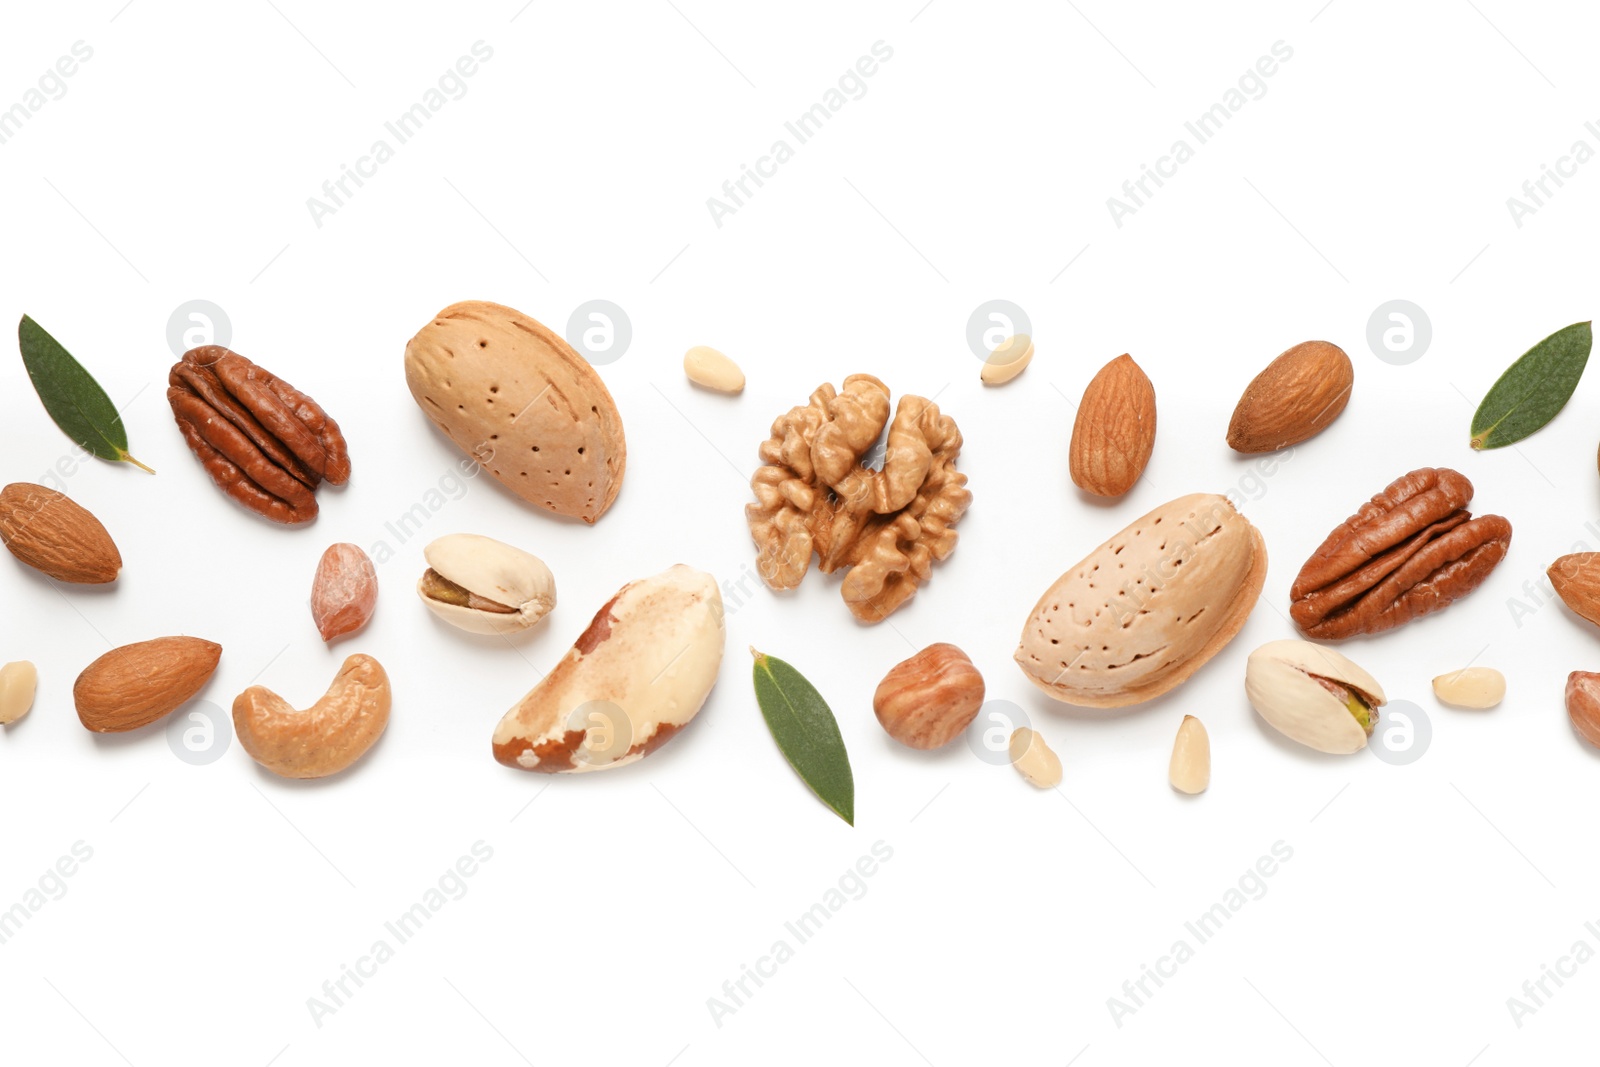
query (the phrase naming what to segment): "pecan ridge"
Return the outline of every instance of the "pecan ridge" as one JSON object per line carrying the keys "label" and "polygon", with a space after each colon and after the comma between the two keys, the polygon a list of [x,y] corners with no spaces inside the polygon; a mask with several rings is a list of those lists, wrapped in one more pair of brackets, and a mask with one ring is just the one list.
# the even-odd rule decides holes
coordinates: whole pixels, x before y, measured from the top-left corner
{"label": "pecan ridge", "polygon": [[291,525],[311,521],[319,511],[313,492],[324,480],[337,485],[347,481],[350,473],[349,451],[337,424],[312,399],[244,357],[221,346],[206,345],[188,351],[169,373],[168,399],[185,440],[219,488],[247,508],[274,521]]}
{"label": "pecan ridge", "polygon": [[1291,618],[1310,637],[1333,640],[1382,632],[1443,608],[1477,588],[1506,554],[1512,533],[1509,521],[1497,515],[1474,517],[1465,508],[1474,492],[1469,479],[1452,469],[1422,468],[1401,476],[1333,531],[1304,565],[1291,588]]}

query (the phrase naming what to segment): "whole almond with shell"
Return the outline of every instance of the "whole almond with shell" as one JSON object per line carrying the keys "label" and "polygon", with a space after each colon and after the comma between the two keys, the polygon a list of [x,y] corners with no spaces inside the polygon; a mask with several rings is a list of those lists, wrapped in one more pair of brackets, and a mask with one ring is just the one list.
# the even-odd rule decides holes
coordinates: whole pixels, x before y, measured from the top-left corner
{"label": "whole almond with shell", "polygon": [[59,581],[78,584],[105,584],[116,580],[122,565],[120,553],[106,529],[90,512],[59,492],[31,483],[13,483],[0,490],[0,538],[18,560]]}
{"label": "whole almond with shell", "polygon": [[1355,377],[1352,362],[1342,348],[1325,341],[1306,341],[1282,353],[1250,382],[1236,406],[1228,429],[1227,444],[1242,454],[1271,452],[1306,441],[1328,427],[1347,407]]}
{"label": "whole almond with shell", "polygon": [[220,658],[222,646],[206,640],[183,636],[170,636],[119,647],[95,660],[77,679],[72,694],[81,723],[92,732],[123,732],[136,729],[163,718],[195,696],[214,673]]}
{"label": "whole almond with shell", "polygon": [[1156,429],[1156,399],[1152,383],[1132,357],[1124,353],[1104,366],[1089,383],[1078,409],[1069,449],[1069,472],[1074,483],[1087,492],[1104,497],[1119,497],[1128,492],[1141,477],[1153,451]]}
{"label": "whole almond with shell", "polygon": [[1556,593],[1572,611],[1592,623],[1600,625],[1600,552],[1583,552],[1565,555],[1557,559],[1547,570],[1547,575]]}

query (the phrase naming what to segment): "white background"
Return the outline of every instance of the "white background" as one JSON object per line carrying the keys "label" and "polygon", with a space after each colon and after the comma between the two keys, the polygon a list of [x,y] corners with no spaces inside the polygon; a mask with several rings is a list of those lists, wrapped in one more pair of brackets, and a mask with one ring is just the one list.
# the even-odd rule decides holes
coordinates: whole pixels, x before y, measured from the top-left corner
{"label": "white background", "polygon": [[[1471,453],[1471,410],[1505,365],[1549,331],[1595,314],[1598,163],[1583,169],[1518,228],[1505,200],[1591,132],[1596,14],[1579,5],[1349,0],[1226,4],[814,3],[781,9],[708,0],[358,5],[99,0],[11,10],[0,38],[0,107],[16,102],[79,39],[94,55],[0,151],[0,322],[32,314],[85,362],[126,410],[133,451],[160,474],[87,461],[65,483],[117,537],[127,565],[114,590],[63,589],[0,557],[0,660],[33,659],[42,674],[37,706],[0,737],[0,908],[10,907],[78,840],[94,854],[0,951],[7,1062],[295,1064],[463,1059],[478,1063],[1150,1063],[1195,1054],[1281,1064],[1575,1062],[1589,1047],[1600,964],[1583,968],[1518,1027],[1506,1000],[1593,933],[1600,865],[1584,828],[1600,797],[1600,756],[1573,736],[1561,704],[1566,672],[1600,665],[1595,631],[1537,589],[1547,564],[1579,543],[1599,549],[1594,375],[1559,420],[1516,450]],[[1315,754],[1272,735],[1243,699],[1248,650],[1282,636],[1292,575],[1328,531],[1395,476],[1420,465],[1455,465],[1517,530],[1508,559],[1480,591],[1442,615],[1342,648],[1431,720],[1432,745],[1410,766]],[[757,588],[742,507],[767,425],[821,382],[861,371],[937,401],[960,422],[974,498],[956,553],[888,624],[858,627],[824,576],[783,598]],[[454,300],[499,300],[562,330],[574,307],[600,297],[630,315],[632,345],[601,371],[626,420],[629,466],[617,505],[593,528],[550,518],[481,477],[403,544],[384,528],[446,480],[459,457],[409,399],[400,356],[410,334]],[[1234,490],[1264,534],[1273,560],[1262,601],[1239,638],[1181,690],[1117,713],[1073,710],[1034,692],[1009,658],[1032,602],[1057,575],[1130,520],[1177,494]],[[649,761],[612,774],[548,779],[499,767],[489,733],[618,586],[680,561],[713,571],[731,590],[723,678],[695,724]],[[209,637],[226,651],[202,698],[218,709],[257,679],[304,707],[355,650],[383,660],[397,692],[389,733],[357,768],[322,784],[277,781],[234,746],[209,766],[181,762],[160,726],[115,739],[90,736],[72,713],[71,680],[110,646],[175,632]],[[316,396],[347,430],[355,474],[309,529],[274,528],[222,498],[186,450],[164,403],[168,316],[194,298],[226,309],[235,348]],[[897,748],[871,715],[872,687],[893,664],[932,641],[956,642],[1062,755],[1063,787],[1043,794],[960,743],[933,755]],[[511,646],[442,627],[413,598],[424,541],[462,529],[534,550],[555,572],[561,602],[547,622]],[[1222,441],[1237,394],[1277,352],[1311,337],[1344,345],[1357,365],[1353,402],[1334,426],[1260,480]],[[1076,399],[1098,366],[1126,350],[1155,381],[1161,428],[1146,479],[1109,507],[1074,490],[1064,462]],[[836,820],[785,767],[754,705],[745,646],[785,657],[815,681],[837,712],[857,778],[857,827]],[[375,622],[329,650],[318,640],[305,603],[317,557],[333,541],[391,545]],[[894,57],[720,229],[705,203],[881,39]],[[1147,205],[1116,227],[1105,204],[1281,40],[1294,55]],[[305,205],[481,39],[494,57],[320,229]],[[465,889],[318,1027],[307,1005],[480,840],[494,851]],[[812,941],[719,1025],[707,1006],[880,840],[894,855]],[[0,359],[0,481],[35,480],[70,452],[13,360]],[[994,297],[1027,309],[1039,355],[1018,381],[985,391],[964,335],[969,314]],[[1426,309],[1432,346],[1406,367],[1380,362],[1365,341],[1369,314],[1396,297]],[[1489,713],[1439,707],[1428,679],[1474,659],[1507,673],[1511,695]],[[1212,789],[1188,800],[1165,783],[1171,738],[1185,712],[1210,728]],[[1281,840],[1294,855],[1209,944],[1185,929]],[[751,384],[736,400],[693,390],[679,369],[688,346],[712,343],[743,363]],[[1182,937],[1196,956],[1118,1027],[1106,1003]]]}

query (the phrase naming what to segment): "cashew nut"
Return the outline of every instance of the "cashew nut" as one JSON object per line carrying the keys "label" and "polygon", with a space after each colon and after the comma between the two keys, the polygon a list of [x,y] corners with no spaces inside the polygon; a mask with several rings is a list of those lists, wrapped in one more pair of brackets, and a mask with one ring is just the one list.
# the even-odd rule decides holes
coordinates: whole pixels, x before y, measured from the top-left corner
{"label": "cashew nut", "polygon": [[262,686],[252,686],[237,697],[233,706],[234,731],[250,756],[273,773],[290,778],[317,778],[340,772],[358,760],[381,736],[389,720],[392,693],[387,675],[377,660],[359,653],[346,659],[324,697],[304,712],[295,710],[281,697]]}

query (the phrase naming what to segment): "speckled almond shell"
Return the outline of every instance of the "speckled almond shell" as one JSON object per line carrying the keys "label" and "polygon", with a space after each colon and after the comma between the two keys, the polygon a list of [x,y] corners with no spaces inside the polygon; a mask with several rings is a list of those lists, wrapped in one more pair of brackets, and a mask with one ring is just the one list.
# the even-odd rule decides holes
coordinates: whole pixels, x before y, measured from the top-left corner
{"label": "speckled almond shell", "polygon": [[528,503],[592,524],[611,506],[620,487],[625,469],[625,442],[621,415],[599,375],[560,336],[514,309],[487,302],[472,301],[453,304],[434,317],[407,345],[405,356],[406,381],[417,403],[459,448],[478,459],[497,480]]}
{"label": "speckled almond shell", "polygon": [[1057,700],[1086,707],[1120,707],[1152,699],[1180,685],[1238,634],[1260,594],[1266,574],[1267,554],[1260,532],[1221,495],[1194,494],[1171,501],[1134,522],[1061,576],[1034,606],[1014,657],[1031,682]]}

